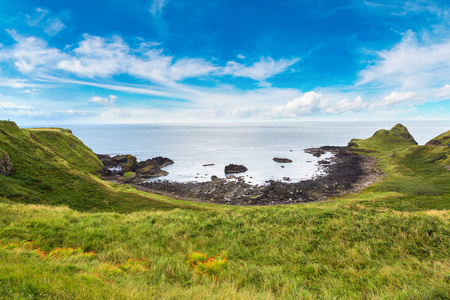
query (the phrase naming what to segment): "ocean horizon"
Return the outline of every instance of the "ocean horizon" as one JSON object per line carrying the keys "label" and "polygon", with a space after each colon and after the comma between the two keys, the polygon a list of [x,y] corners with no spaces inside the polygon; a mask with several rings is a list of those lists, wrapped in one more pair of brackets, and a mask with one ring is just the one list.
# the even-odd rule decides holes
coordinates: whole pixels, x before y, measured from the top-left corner
{"label": "ocean horizon", "polygon": [[[63,125],[57,126],[71,129],[74,134],[96,153],[113,155],[128,154],[136,156],[139,161],[158,156],[168,157],[175,163],[164,168],[170,175],[151,180],[168,180],[181,182],[192,181],[209,181],[212,175],[225,178],[224,167],[228,164],[242,164],[248,168],[247,172],[239,174],[249,183],[261,184],[269,180],[285,180],[296,181],[308,179],[323,174],[317,161],[332,156],[328,153],[319,158],[304,152],[304,149],[329,145],[334,146],[345,146],[353,138],[367,138],[380,129],[389,129],[398,122],[386,121],[368,122],[347,121],[343,122],[282,122],[177,124],[114,124],[92,125]],[[450,122],[434,121],[406,121],[401,123],[406,126],[419,144],[423,144],[450,128]],[[274,157],[289,158],[294,162],[281,164],[273,161]]]}

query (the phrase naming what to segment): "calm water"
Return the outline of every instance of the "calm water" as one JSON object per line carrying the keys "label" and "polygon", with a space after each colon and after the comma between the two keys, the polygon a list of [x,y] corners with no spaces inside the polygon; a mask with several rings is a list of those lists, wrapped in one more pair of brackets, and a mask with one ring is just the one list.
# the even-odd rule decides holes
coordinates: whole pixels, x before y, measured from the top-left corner
{"label": "calm water", "polygon": [[[250,170],[243,174],[250,183],[261,183],[270,179],[280,180],[284,177],[290,177],[293,181],[310,178],[318,174],[317,158],[303,152],[305,148],[329,145],[345,146],[351,138],[367,138],[379,129],[390,129],[396,122],[316,122],[312,123],[300,122],[298,123],[261,123],[182,125],[64,125],[96,153],[103,154],[133,154],[140,160],[160,156],[171,158],[176,163],[165,168],[170,174],[163,179],[178,181],[200,181],[209,180],[212,175],[224,177],[224,166],[231,163],[244,165]],[[450,128],[450,122],[403,122],[420,145],[432,138]],[[280,164],[271,160],[275,157],[284,157],[294,160],[289,164]],[[216,164],[204,168],[204,164]]]}

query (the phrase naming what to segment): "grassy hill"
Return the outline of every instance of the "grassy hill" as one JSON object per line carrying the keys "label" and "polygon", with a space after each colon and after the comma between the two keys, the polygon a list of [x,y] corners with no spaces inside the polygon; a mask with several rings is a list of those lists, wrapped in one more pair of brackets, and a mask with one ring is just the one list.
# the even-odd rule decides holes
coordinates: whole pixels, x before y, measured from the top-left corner
{"label": "grassy hill", "polygon": [[102,164],[95,154],[68,130],[59,128],[41,129],[20,129],[14,122],[0,121],[0,152],[8,154],[13,166],[12,176],[0,176],[0,196],[14,202],[21,203],[56,205],[66,205],[73,209],[84,211],[115,211],[126,212],[147,209],[173,209],[184,204],[171,202],[166,198],[154,195],[146,195],[138,193],[129,187],[116,185],[102,181],[96,176],[102,168]]}
{"label": "grassy hill", "polygon": [[[72,139],[69,132],[42,130],[58,136],[41,137],[38,132],[13,128],[8,130],[1,127],[0,148],[10,154],[15,169],[10,177],[1,176],[0,221],[0,299],[259,299],[450,299],[450,293],[450,188],[448,165],[449,147],[415,146],[398,125],[394,131],[380,134],[366,140],[358,140],[357,151],[375,156],[380,162],[380,167],[387,175],[385,180],[370,187],[363,192],[320,203],[263,207],[235,207],[183,202],[146,196],[129,188],[110,185],[101,181],[94,175],[97,165],[93,158],[85,166],[80,158],[70,155]],[[225,250],[228,256],[227,267],[221,267],[213,257],[203,265],[208,272],[200,272],[186,264],[189,255],[198,251],[210,257]],[[25,176],[28,167],[38,168],[37,174],[47,169],[47,182],[56,193],[47,192],[38,185],[26,186],[36,175]],[[60,205],[62,198],[75,199],[71,207],[25,204],[28,194],[36,193],[42,203]],[[71,172],[72,190],[63,190],[52,185],[58,182],[56,173]],[[128,204],[111,206],[98,204],[102,198],[106,200],[113,197]],[[24,189],[22,198],[4,190],[10,185],[15,189]],[[91,196],[94,200],[87,207],[83,203]],[[42,143],[30,138],[32,132]],[[108,190],[107,194],[99,195],[101,190]],[[65,141],[59,147],[59,137]],[[79,184],[80,191],[72,191]],[[92,152],[85,148],[86,155]]]}
{"label": "grassy hill", "polygon": [[450,143],[450,130],[447,131],[434,138],[433,139],[426,143],[426,145],[443,146],[448,146]]}

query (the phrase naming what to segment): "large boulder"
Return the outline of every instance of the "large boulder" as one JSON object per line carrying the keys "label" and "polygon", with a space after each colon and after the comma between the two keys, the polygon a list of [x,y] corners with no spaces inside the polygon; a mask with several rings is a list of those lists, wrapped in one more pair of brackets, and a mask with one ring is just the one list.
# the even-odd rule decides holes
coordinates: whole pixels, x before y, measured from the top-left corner
{"label": "large boulder", "polygon": [[6,176],[10,176],[12,173],[13,166],[11,162],[10,158],[7,152],[3,150],[0,149],[0,174]]}
{"label": "large boulder", "polygon": [[230,164],[226,166],[225,167],[225,172],[226,174],[233,173],[239,173],[246,172],[248,169],[244,166],[242,165]]}
{"label": "large boulder", "polygon": [[171,159],[164,157],[159,156],[154,158],[145,160],[138,163],[138,167],[139,169],[143,168],[142,169],[149,166],[156,166],[160,168],[170,165],[174,163]]}
{"label": "large boulder", "polygon": [[127,159],[126,163],[121,165],[123,174],[124,173],[129,172],[136,172],[137,167],[138,165],[137,160],[135,156],[129,154],[128,156],[127,154]]}

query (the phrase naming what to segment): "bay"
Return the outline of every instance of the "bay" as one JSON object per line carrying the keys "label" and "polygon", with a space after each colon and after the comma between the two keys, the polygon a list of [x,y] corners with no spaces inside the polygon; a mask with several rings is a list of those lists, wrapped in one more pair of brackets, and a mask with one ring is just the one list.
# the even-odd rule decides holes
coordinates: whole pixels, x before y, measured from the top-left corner
{"label": "bay", "polygon": [[[248,182],[261,184],[268,180],[281,180],[288,177],[293,181],[308,179],[321,174],[320,166],[316,163],[327,155],[319,158],[303,152],[305,148],[325,146],[325,145],[344,146],[353,138],[368,138],[378,129],[390,129],[396,122],[329,122],[249,123],[193,124],[131,124],[109,125],[69,125],[61,126],[69,129],[97,154],[133,154],[139,161],[158,156],[163,156],[171,159],[176,163],[163,169],[170,175],[160,178],[175,181],[208,181],[212,175],[225,178],[224,166],[231,163],[245,165],[249,170],[241,174]],[[403,122],[419,144],[423,144],[432,138],[449,129],[450,122],[424,121]],[[274,157],[290,158],[292,163],[281,164],[273,161]],[[202,166],[206,164],[215,164],[212,166]]]}

